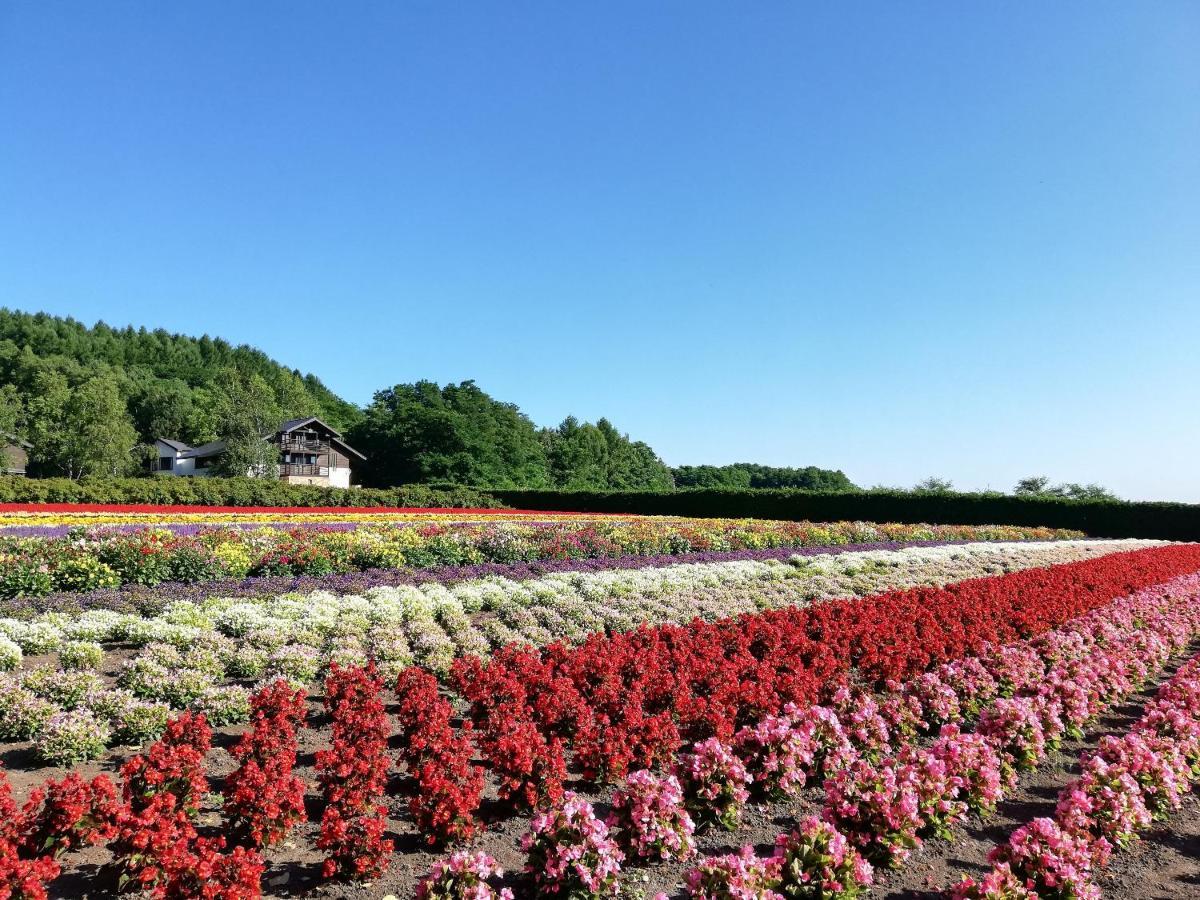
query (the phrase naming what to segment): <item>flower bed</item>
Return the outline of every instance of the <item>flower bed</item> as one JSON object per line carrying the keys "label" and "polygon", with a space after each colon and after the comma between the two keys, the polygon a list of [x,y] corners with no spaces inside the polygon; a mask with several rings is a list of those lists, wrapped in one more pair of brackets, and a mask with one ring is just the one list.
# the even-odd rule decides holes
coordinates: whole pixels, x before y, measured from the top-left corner
{"label": "flower bed", "polygon": [[747,520],[700,520],[644,518],[597,518],[585,516],[549,522],[506,520],[472,523],[433,521],[405,524],[365,524],[351,528],[207,528],[190,535],[151,527],[131,533],[99,529],[79,529],[58,537],[6,537],[0,533],[0,598],[36,597],[56,591],[81,592],[130,584],[152,585],[168,582],[203,582],[224,578],[263,575],[323,575],[387,568],[526,562],[548,559],[578,559],[632,555],[838,545],[876,541],[1041,540],[1079,536],[1048,529],[984,526],[872,525],[861,523],[799,523]]}
{"label": "flower bed", "polygon": [[[848,897],[869,884],[869,862],[896,863],[918,842],[944,834],[966,810],[991,808],[1021,767],[1035,764],[1064,734],[1085,729],[1101,709],[1153,674],[1196,631],[1200,577],[1178,577],[1200,569],[1200,548],[1169,545],[950,585],[757,613],[711,623],[638,628],[627,634],[592,635],[582,645],[502,650],[488,664],[459,664],[456,683],[472,714],[460,725],[461,701],[420,668],[406,668],[396,683],[399,759],[390,759],[385,745],[392,727],[380,704],[392,698],[371,669],[334,669],[325,686],[331,724],[316,769],[298,767],[295,737],[304,717],[286,678],[310,679],[315,661],[297,652],[271,656],[280,677],[256,687],[250,702],[255,723],[233,750],[238,769],[224,787],[226,848],[196,834],[196,801],[211,789],[200,765],[209,741],[195,718],[171,725],[160,741],[124,769],[122,797],[130,809],[107,840],[117,865],[178,897],[197,896],[196,873],[209,871],[247,896],[281,836],[303,834],[304,792],[325,794],[321,841],[331,877],[374,877],[388,863],[387,824],[378,807],[406,804],[423,837],[441,844],[477,837],[485,824],[480,799],[488,788],[488,822],[536,810],[528,844],[531,883],[569,883],[584,894],[610,891],[620,865],[689,856],[693,833],[734,823],[748,800],[829,785],[825,821],[807,821],[781,834],[774,857],[702,861],[693,880],[698,896],[720,896],[733,883],[762,895],[803,896],[813,880]],[[192,609],[171,610],[181,644],[150,653],[128,683],[171,693],[204,689],[190,679],[222,668],[222,649],[190,629]],[[118,707],[121,696],[95,697],[87,668],[38,675],[29,684],[66,705]],[[428,891],[482,890],[499,896],[495,862],[462,858],[430,881]],[[585,781],[612,780],[618,792],[608,821],[562,791],[567,764],[583,765]],[[1171,773],[1129,743],[1104,757],[1169,796]],[[1195,690],[1184,685],[1151,718],[1156,737],[1179,725],[1179,704],[1195,703]],[[15,850],[13,876],[36,878],[44,857]],[[343,618],[325,619],[330,636],[345,638]],[[561,861],[586,858],[586,872],[569,872]],[[55,624],[85,642],[74,620]],[[51,640],[44,626],[24,639]],[[80,648],[71,656],[85,666],[91,654]]]}

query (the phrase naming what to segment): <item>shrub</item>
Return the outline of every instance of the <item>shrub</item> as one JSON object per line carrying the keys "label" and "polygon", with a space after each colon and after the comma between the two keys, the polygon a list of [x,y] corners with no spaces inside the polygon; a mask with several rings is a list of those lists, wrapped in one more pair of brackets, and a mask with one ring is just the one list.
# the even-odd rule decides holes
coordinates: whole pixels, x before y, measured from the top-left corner
{"label": "shrub", "polygon": [[848,900],[864,895],[873,881],[873,868],[831,824],[811,816],[802,820],[794,831],[777,836],[773,862],[777,880],[774,889],[784,897],[802,900],[825,900],[836,897]]}
{"label": "shrub", "polygon": [[62,644],[59,653],[60,665],[65,669],[98,669],[103,662],[104,650],[99,644],[88,641],[67,641]]}
{"label": "shrub", "polygon": [[159,739],[165,731],[171,714],[170,707],[164,704],[135,700],[119,712],[113,719],[113,742],[121,745],[140,746]]}
{"label": "shrub", "polygon": [[0,739],[7,741],[20,741],[32,739],[41,731],[50,718],[60,711],[55,704],[37,696],[32,692],[15,682],[0,683]]}
{"label": "shrub", "polygon": [[684,807],[682,790],[677,779],[671,775],[657,776],[646,770],[639,770],[627,776],[624,788],[615,792],[612,801],[612,809],[606,821],[608,827],[615,830],[616,839],[625,852],[639,859],[663,860],[686,859],[696,852],[693,836],[695,825]]}
{"label": "shrub", "polygon": [[109,725],[98,720],[89,712],[80,710],[57,713],[51,717],[36,738],[35,747],[40,759],[50,765],[67,766],[99,757],[105,752],[110,733]]}
{"label": "shrub", "polygon": [[270,655],[266,664],[266,674],[271,675],[280,675],[298,685],[307,685],[315,680],[321,668],[321,654],[316,648],[304,645],[292,644],[280,648]]}
{"label": "shrub", "polygon": [[609,835],[605,824],[596,817],[590,804],[570,792],[565,792],[561,807],[535,815],[531,823],[530,830],[522,839],[522,849],[528,854],[525,870],[531,877],[537,894],[581,898],[617,895],[619,888],[618,878],[624,856]]}
{"label": "shrub", "polygon": [[416,891],[416,900],[512,900],[513,894],[509,888],[503,888],[497,891],[489,882],[503,877],[504,872],[492,857],[481,851],[458,851],[443,860],[435,862],[429,874],[419,882]]}
{"label": "shrub", "polygon": [[193,710],[204,714],[208,722],[218,727],[245,722],[250,718],[249,692],[244,688],[236,685],[210,687],[193,702]]}
{"label": "shrub", "polygon": [[699,828],[714,824],[732,832],[740,822],[741,810],[749,796],[747,789],[751,779],[742,763],[730,749],[714,737],[695,745],[690,753],[681,754],[673,771],[681,786],[685,807]]}
{"label": "shrub", "polygon": [[20,667],[23,659],[23,654],[20,646],[6,636],[0,635],[0,672],[4,672],[11,671]]}

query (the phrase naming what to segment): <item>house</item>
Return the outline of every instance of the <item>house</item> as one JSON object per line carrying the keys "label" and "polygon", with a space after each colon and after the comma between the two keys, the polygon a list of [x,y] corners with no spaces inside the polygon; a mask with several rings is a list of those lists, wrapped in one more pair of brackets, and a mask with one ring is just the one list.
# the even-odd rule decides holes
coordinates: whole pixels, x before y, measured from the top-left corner
{"label": "house", "polygon": [[32,448],[31,444],[9,433],[0,433],[0,474],[5,475],[25,476],[29,452]]}
{"label": "house", "polygon": [[[314,416],[284,421],[275,433],[267,435],[262,439],[278,447],[277,478],[289,483],[349,488],[351,484],[352,467],[365,460],[365,456],[344,442],[339,432]],[[226,448],[226,442],[218,440],[194,448],[177,440],[159,438],[155,443],[157,454],[156,471],[162,474],[191,477],[208,475],[213,465]]]}

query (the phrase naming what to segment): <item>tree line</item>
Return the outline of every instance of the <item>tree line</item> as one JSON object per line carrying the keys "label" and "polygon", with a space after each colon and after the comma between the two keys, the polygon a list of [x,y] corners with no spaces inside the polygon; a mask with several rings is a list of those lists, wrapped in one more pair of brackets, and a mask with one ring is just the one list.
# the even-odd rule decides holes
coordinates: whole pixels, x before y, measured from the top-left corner
{"label": "tree line", "polygon": [[368,457],[355,476],[366,486],[387,487],[409,484],[449,484],[510,489],[615,490],[669,490],[677,485],[799,486],[836,489],[850,483],[842,473],[816,469],[783,469],[752,465],[667,467],[647,443],[630,438],[605,417],[590,424],[570,415],[555,427],[537,427],[516,405],[493,398],[471,381],[441,386],[424,380],[380,390],[364,410],[335,395],[315,376],[284,367],[259,350],[208,337],[194,338],[158,330],[88,326],[72,319],[0,309],[0,432],[30,443],[28,472],[39,477],[125,476],[150,473],[156,438],[171,438],[196,446],[215,440],[226,440],[229,450],[216,461],[215,474],[240,475],[270,467],[275,451],[260,439],[286,419],[315,415],[343,433],[347,441]]}

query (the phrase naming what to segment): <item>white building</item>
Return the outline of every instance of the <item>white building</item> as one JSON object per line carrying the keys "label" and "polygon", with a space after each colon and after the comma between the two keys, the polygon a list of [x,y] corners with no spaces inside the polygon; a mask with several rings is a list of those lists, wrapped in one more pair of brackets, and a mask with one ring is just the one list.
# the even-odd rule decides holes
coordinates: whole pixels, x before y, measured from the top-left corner
{"label": "white building", "polygon": [[[351,484],[352,467],[365,460],[365,456],[344,442],[339,432],[315,417],[285,421],[275,433],[266,436],[262,439],[276,445],[280,453],[275,474],[280,480],[292,483],[348,488]],[[159,474],[189,477],[207,476],[218,457],[225,451],[226,441],[214,441],[195,448],[173,439],[160,438],[154,443],[158,454],[156,470]]]}

